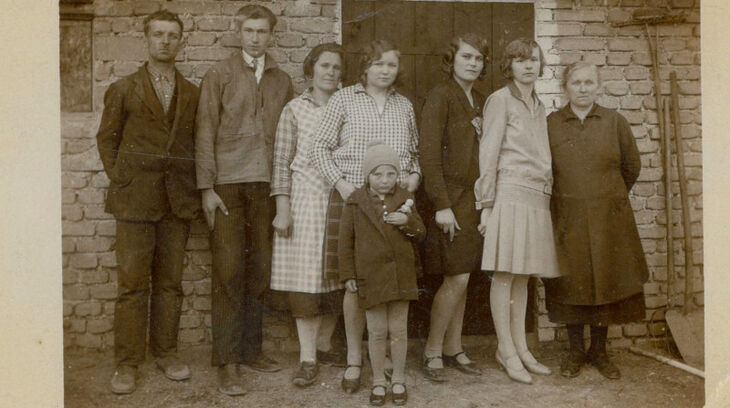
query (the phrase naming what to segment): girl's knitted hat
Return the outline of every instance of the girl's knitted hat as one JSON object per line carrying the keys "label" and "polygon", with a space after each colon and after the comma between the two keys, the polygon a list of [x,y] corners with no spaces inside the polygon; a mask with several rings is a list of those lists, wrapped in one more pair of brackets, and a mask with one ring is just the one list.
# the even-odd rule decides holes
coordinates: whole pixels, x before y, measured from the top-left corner
{"label": "girl's knitted hat", "polygon": [[363,176],[367,179],[371,172],[379,166],[385,164],[393,166],[396,170],[397,173],[400,173],[400,161],[398,155],[391,146],[380,140],[373,140],[368,143],[367,149],[362,162],[362,170]]}

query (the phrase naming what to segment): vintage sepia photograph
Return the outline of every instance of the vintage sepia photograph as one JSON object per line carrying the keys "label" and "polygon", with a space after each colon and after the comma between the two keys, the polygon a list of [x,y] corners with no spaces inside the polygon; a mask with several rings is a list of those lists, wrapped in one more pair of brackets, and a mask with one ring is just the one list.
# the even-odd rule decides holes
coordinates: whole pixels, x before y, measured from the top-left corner
{"label": "vintage sepia photograph", "polygon": [[63,404],[67,407],[352,407],[375,406],[450,407],[703,407],[706,403],[703,111],[700,0],[58,0],[58,69],[60,73],[60,307],[62,312]]}

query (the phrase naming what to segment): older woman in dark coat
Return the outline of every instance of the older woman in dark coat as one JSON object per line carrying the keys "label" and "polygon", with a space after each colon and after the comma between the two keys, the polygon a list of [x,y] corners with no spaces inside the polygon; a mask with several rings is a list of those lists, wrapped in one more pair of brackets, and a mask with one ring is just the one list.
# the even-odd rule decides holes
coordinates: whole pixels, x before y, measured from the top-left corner
{"label": "older woman in dark coat", "polygon": [[[620,379],[620,371],[608,358],[606,351],[607,325],[625,323],[641,319],[645,316],[642,284],[647,280],[648,271],[628,195],[641,170],[639,153],[630,127],[626,119],[614,110],[595,104],[600,85],[597,66],[583,62],[573,64],[566,69],[563,84],[570,103],[547,118],[554,179],[551,205],[558,258],[563,277],[545,281],[547,305],[550,321],[567,324],[571,352],[561,364],[561,375],[574,378],[586,362],[595,366],[608,379]],[[584,351],[583,327],[590,324],[591,343],[588,353]]]}

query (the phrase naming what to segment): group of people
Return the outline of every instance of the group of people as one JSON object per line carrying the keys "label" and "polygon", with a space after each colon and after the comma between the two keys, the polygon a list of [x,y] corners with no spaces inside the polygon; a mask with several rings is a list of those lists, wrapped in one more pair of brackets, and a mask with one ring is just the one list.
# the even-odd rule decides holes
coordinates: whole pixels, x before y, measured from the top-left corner
{"label": "group of people", "polygon": [[[560,366],[560,374],[574,378],[585,364],[592,364],[607,378],[619,378],[620,372],[606,354],[607,325],[633,321],[644,317],[643,286],[648,272],[628,196],[642,166],[629,123],[618,113],[595,103],[602,87],[597,66],[582,62],[570,65],[563,74],[563,88],[570,103],[550,116],[533,88],[546,63],[537,42],[521,38],[506,45],[499,67],[509,83],[486,98],[473,86],[488,70],[488,42],[474,33],[452,38],[443,56],[443,68],[450,78],[429,91],[417,124],[412,103],[393,88],[400,74],[400,52],[387,41],[375,40],[362,49],[357,84],[340,89],[345,60],[343,48],[333,42],[314,46],[302,65],[312,87],[295,98],[290,79],[267,53],[277,18],[266,6],[246,5],[235,17],[243,50],[209,68],[199,89],[175,71],[175,57],[183,45],[183,25],[177,15],[162,10],[146,17],[144,24],[149,60],[137,72],[112,84],[104,97],[105,107],[97,137],[100,155],[110,182],[105,208],[117,219],[118,296],[114,321],[116,370],[111,381],[112,392],[123,394],[135,391],[136,367],[144,361],[148,320],[150,349],[164,375],[178,381],[191,377],[189,367],[177,357],[176,346],[182,294],[181,281],[189,223],[202,212],[212,232],[212,364],[218,367],[219,391],[230,396],[246,394],[243,366],[266,372],[279,371],[282,365],[262,353],[262,296],[267,288],[287,293],[300,344],[300,363],[291,381],[302,388],[315,382],[320,364],[344,366],[341,388],[351,394],[360,388],[363,333],[368,330],[368,357],[372,370],[371,405],[383,405],[388,394],[395,406],[407,403],[405,373],[409,301],[418,299],[419,270],[443,275],[443,282],[435,294],[422,363],[423,376],[434,382],[448,382],[447,366],[469,375],[481,375],[481,368],[463,351],[461,336],[470,273],[482,271],[491,275],[490,305],[498,342],[495,360],[513,380],[530,384],[531,374],[550,375],[550,368],[538,362],[528,349],[524,327],[530,276],[544,279],[549,319],[567,325],[570,349]],[[334,350],[331,338],[340,314],[344,317],[347,353]],[[434,212],[422,219],[416,210],[415,193],[422,186]],[[585,350],[583,325],[590,325],[590,348]],[[424,245],[431,261],[420,261],[418,245]]]}

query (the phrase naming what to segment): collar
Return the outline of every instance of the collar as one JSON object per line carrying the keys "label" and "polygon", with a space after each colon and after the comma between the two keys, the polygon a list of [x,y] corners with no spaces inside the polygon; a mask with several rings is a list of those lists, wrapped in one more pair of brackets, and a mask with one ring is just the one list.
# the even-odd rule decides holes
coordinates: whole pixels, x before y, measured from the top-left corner
{"label": "collar", "polygon": [[[363,83],[357,82],[353,87],[353,91],[356,93],[363,93],[369,95],[366,90],[364,85],[361,84]],[[396,93],[396,89],[392,86],[388,89],[387,94],[387,96],[390,96]]]}
{"label": "collar", "polygon": [[[374,198],[380,199],[379,195],[374,191],[370,187],[368,184],[366,189],[368,196]],[[393,195],[395,191],[396,188],[394,184],[394,186],[389,192],[385,194],[385,198],[386,198]]]}
{"label": "collar", "polygon": [[154,78],[162,78],[166,79],[170,82],[174,82],[175,80],[175,73],[176,71],[173,67],[173,70],[168,74],[166,74],[156,69],[150,64],[147,61],[145,64],[146,71],[147,69],[148,74]]}
{"label": "collar", "polygon": [[242,49],[242,54],[244,61],[247,65],[252,66],[254,58],[257,62],[258,66],[265,68],[266,68],[266,64],[265,66],[266,60],[266,53],[263,54],[259,57],[255,58]]}
{"label": "collar", "polygon": [[[560,111],[562,114],[564,122],[573,119],[580,121],[580,118],[575,114],[570,106],[569,101]],[[602,108],[594,101],[593,106],[586,116],[586,120],[589,117],[602,117]]]}
{"label": "collar", "polygon": [[[507,84],[508,89],[509,89],[512,96],[520,100],[523,100],[522,95],[520,91],[515,84],[513,80],[509,80]],[[530,96],[530,97],[539,104],[541,104],[541,102],[536,93],[534,85]]]}

